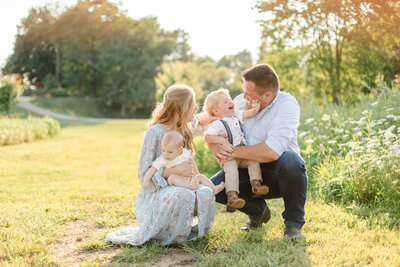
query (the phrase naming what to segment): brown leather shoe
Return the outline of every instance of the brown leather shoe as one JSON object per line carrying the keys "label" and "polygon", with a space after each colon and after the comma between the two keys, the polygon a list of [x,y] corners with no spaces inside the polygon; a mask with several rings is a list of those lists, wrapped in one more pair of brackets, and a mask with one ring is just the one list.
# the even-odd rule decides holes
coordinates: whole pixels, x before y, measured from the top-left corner
{"label": "brown leather shoe", "polygon": [[228,199],[227,202],[227,212],[233,212],[237,209],[243,208],[243,207],[245,204],[245,200],[242,199],[238,197],[238,192],[232,191],[227,192],[227,194]]}
{"label": "brown leather shoe", "polygon": [[255,229],[261,227],[263,223],[267,223],[271,218],[271,212],[269,208],[267,207],[263,214],[260,218],[256,220],[250,219],[248,221],[245,225],[240,228],[241,230],[248,231],[251,229]]}
{"label": "brown leather shoe", "polygon": [[286,224],[284,234],[284,238],[286,238],[292,240],[292,241],[298,238],[302,237],[302,235],[299,229],[293,226],[287,225]]}
{"label": "brown leather shoe", "polygon": [[264,195],[268,194],[269,190],[269,187],[265,185],[262,185],[260,180],[253,180],[251,181],[250,181],[252,188],[252,198],[259,198],[263,195]]}

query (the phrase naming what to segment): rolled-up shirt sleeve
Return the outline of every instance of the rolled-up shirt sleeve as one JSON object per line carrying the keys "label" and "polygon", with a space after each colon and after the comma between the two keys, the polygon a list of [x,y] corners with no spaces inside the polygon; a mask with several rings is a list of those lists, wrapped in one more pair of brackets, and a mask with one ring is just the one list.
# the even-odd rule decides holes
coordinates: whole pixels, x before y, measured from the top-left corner
{"label": "rolled-up shirt sleeve", "polygon": [[273,150],[280,156],[286,151],[289,150],[291,140],[296,135],[297,129],[299,125],[300,113],[300,109],[297,101],[289,100],[284,103],[280,104],[273,121],[271,123],[269,133],[270,133],[264,143]]}

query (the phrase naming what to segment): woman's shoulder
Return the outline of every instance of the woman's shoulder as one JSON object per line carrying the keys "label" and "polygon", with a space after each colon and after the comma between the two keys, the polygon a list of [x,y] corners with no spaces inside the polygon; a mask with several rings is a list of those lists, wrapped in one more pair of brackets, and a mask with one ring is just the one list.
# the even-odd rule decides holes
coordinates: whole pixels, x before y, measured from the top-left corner
{"label": "woman's shoulder", "polygon": [[165,131],[163,127],[159,124],[156,124],[147,129],[145,136],[153,136],[157,137],[158,136],[162,137],[165,133]]}

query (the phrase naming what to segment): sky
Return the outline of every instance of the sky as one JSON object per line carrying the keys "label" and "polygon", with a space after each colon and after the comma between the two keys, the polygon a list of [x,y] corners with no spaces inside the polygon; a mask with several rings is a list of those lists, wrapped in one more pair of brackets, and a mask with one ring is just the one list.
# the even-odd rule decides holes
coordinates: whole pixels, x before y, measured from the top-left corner
{"label": "sky", "polygon": [[[167,30],[181,29],[189,34],[188,42],[193,52],[200,56],[210,56],[217,60],[226,55],[234,54],[245,49],[251,52],[255,61],[261,41],[261,28],[257,22],[261,17],[254,8],[257,0],[130,0],[118,1],[114,0],[110,2],[118,4],[121,9],[126,11],[128,16],[134,19],[139,19],[146,16],[156,16],[161,27]],[[30,8],[42,6],[47,3],[52,3],[56,1],[34,0],[0,0],[0,66],[4,65],[7,58],[12,53],[18,24],[20,24],[22,18],[27,17]],[[58,3],[62,6],[71,6],[77,3],[77,0],[59,0]]]}

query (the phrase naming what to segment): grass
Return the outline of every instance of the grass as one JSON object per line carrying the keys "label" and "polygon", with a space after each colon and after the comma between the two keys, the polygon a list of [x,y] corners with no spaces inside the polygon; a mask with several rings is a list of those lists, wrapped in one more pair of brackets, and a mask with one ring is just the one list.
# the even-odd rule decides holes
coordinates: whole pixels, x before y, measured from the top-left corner
{"label": "grass", "polygon": [[110,109],[101,104],[101,103],[98,99],[87,97],[52,97],[50,98],[46,97],[33,97],[31,101],[34,104],[40,107],[45,108],[58,113],[74,116],[88,117],[99,118],[110,118],[114,117]]}
{"label": "grass", "polygon": [[29,142],[54,136],[58,134],[60,130],[60,126],[58,121],[48,117],[42,118],[34,118],[28,117],[28,119],[10,119],[6,118],[4,119],[0,118],[0,145],[9,145],[21,143],[25,142]]}
{"label": "grass", "polygon": [[281,215],[283,208],[282,200],[268,201],[272,211],[272,219],[266,227],[245,234],[238,229],[247,219],[242,213],[226,214],[223,206],[218,205],[213,231],[200,241],[182,244],[177,247],[162,247],[151,241],[140,247],[116,246],[105,243],[105,234],[135,221],[135,202],[140,186],[137,177],[137,166],[145,123],[144,119],[100,124],[73,125],[63,128],[57,137],[30,143],[0,147],[0,266],[36,265],[61,265],[66,264],[53,258],[55,244],[67,233],[65,223],[83,221],[94,229],[83,243],[75,248],[75,252],[92,254],[106,253],[106,257],[88,258],[79,263],[83,266],[123,266],[128,265],[139,266],[156,265],[155,261],[164,259],[172,254],[184,254],[192,257],[181,262],[199,266],[282,266],[340,265],[361,266],[365,265],[380,266],[396,266],[400,261],[400,238],[399,231],[359,218],[348,208],[311,197],[306,204],[306,223],[302,231],[307,239],[294,243],[282,240],[283,226]]}

